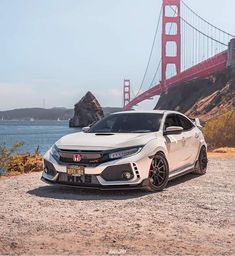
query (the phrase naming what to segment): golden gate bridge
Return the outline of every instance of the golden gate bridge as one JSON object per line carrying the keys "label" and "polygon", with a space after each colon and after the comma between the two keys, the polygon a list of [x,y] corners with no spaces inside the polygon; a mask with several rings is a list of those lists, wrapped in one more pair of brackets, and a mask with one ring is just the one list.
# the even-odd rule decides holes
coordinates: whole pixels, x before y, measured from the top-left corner
{"label": "golden gate bridge", "polygon": [[[141,102],[166,92],[171,87],[188,82],[192,80],[206,78],[224,71],[230,68],[235,74],[235,36],[215,26],[200,16],[182,0],[163,0],[159,15],[151,49],[143,78],[137,93],[131,93],[132,89],[130,84],[130,80],[124,80],[123,93],[123,110],[128,110]],[[147,75],[152,72],[150,66],[156,49],[161,49],[161,55],[156,65],[156,68],[151,78],[148,82]],[[161,41],[161,47],[157,44]],[[144,88],[147,83],[148,88]]]}

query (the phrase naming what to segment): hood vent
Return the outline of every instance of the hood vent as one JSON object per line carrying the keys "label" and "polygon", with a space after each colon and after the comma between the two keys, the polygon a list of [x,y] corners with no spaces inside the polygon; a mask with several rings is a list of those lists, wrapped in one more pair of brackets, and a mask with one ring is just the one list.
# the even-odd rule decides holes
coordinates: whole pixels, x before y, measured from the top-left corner
{"label": "hood vent", "polygon": [[97,133],[94,135],[99,136],[110,136],[115,134],[112,133]]}

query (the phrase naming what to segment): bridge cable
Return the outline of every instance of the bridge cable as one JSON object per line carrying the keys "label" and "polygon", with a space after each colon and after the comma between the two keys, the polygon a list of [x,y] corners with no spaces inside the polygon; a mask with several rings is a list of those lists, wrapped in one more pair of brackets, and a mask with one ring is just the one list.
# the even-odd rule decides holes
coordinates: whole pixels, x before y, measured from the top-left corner
{"label": "bridge cable", "polygon": [[[225,44],[222,42],[221,42],[214,38],[206,34],[192,25],[192,24],[187,21],[180,15],[180,19],[184,22],[190,27],[195,30],[202,35],[209,38],[215,42],[219,43],[225,46],[227,46],[227,44]],[[171,5],[169,5],[170,8],[174,11],[175,11],[174,8],[173,9]],[[217,27],[212,26],[215,28]]]}
{"label": "bridge cable", "polygon": [[163,8],[162,5],[160,11],[159,15],[158,22],[156,27],[153,41],[149,57],[148,61],[144,74],[140,87],[138,91],[135,96],[136,97],[137,97],[141,90],[143,86],[147,73],[147,72],[149,68],[150,62],[152,57],[154,46],[156,41],[157,35],[158,32],[161,19],[161,17]]}
{"label": "bridge cable", "polygon": [[235,35],[233,35],[217,27],[209,22],[203,18],[198,14],[191,8],[182,0],[181,1],[186,8],[187,8],[195,15],[200,19],[206,23],[210,26],[227,35],[231,37],[234,37],[235,39]]}
{"label": "bridge cable", "polygon": [[180,19],[193,29],[195,30],[202,35],[210,39],[215,42],[220,44],[224,46],[226,46],[228,45],[224,43],[219,41],[219,40],[216,39],[206,34],[198,29],[188,22],[182,17],[180,15]]}
{"label": "bridge cable", "polygon": [[154,74],[153,78],[150,84],[149,89],[151,89],[153,85],[155,79],[157,75],[160,68],[160,67],[162,60],[161,58],[158,64],[157,69]]}

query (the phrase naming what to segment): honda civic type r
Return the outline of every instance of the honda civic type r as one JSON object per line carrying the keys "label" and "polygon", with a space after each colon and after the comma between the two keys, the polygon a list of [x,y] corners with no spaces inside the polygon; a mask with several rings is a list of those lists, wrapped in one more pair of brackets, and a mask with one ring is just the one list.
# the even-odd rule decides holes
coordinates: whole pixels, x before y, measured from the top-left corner
{"label": "honda civic type r", "polygon": [[111,189],[120,189],[143,188],[149,191],[161,191],[167,185],[168,181],[181,175],[191,172],[201,175],[206,173],[207,165],[207,147],[201,128],[199,120],[193,120],[178,112],[172,111],[148,111],[144,112],[130,111],[111,114],[104,118],[92,126],[83,128],[83,131],[67,135],[58,140],[44,156],[44,168],[42,176],[42,180],[51,184],[59,184],[90,188]]}

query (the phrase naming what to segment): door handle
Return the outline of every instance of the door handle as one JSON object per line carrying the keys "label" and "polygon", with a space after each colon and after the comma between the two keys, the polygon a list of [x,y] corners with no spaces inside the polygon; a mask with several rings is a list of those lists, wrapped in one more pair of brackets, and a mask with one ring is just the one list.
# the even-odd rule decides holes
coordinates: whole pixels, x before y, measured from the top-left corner
{"label": "door handle", "polygon": [[199,134],[197,133],[195,133],[195,138],[198,139],[199,138]]}

